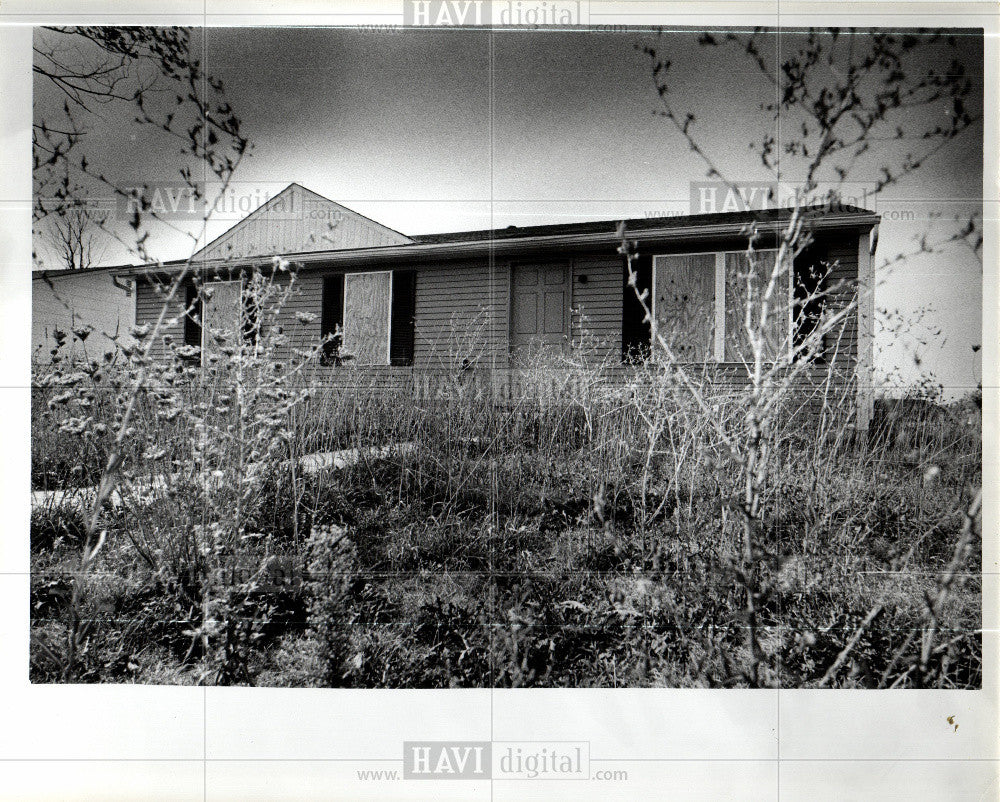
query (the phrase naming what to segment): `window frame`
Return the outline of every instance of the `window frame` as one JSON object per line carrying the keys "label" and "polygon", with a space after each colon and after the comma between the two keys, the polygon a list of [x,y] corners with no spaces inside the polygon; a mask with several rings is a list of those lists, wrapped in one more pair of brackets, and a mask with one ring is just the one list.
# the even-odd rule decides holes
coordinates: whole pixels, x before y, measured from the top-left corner
{"label": "window frame", "polygon": [[[389,295],[386,352],[386,362],[371,365],[366,367],[411,367],[415,360],[415,310],[417,286],[417,271],[411,268],[391,268],[386,270],[335,270],[324,272],[322,278],[321,303],[320,315],[322,324],[323,305],[326,301],[325,294],[328,280],[333,277],[340,278],[339,305],[339,323],[340,333],[335,346],[335,353],[323,355],[323,364],[339,364],[339,353],[342,346],[347,321],[346,306],[348,279],[352,276],[379,274],[389,274]],[[394,362],[393,353],[393,338],[398,322],[395,317],[397,285],[397,273],[405,273],[412,274],[411,287],[414,311],[410,325],[413,329],[411,333],[410,354],[404,359],[399,359]],[[326,332],[324,336],[333,332]]]}
{"label": "window frame", "polygon": [[387,314],[385,362],[380,362],[369,367],[375,367],[390,366],[391,362],[392,301],[394,288],[393,275],[395,271],[391,269],[386,270],[365,270],[344,272],[343,289],[341,295],[341,332],[341,347],[343,347],[343,336],[346,332],[347,318],[347,309],[346,304],[348,288],[348,278],[357,276],[370,275],[389,275],[389,301],[387,305]]}
{"label": "window frame", "polygon": [[[727,332],[726,327],[726,258],[728,254],[747,255],[747,249],[734,249],[691,251],[651,254],[650,309],[653,328],[657,328],[657,260],[684,257],[714,255],[714,284],[715,290],[714,317],[715,321],[712,354],[703,361],[691,364],[738,364],[726,359]],[[794,264],[788,272],[787,282],[788,304],[788,331],[791,335],[794,330]],[[771,253],[777,254],[780,248],[754,248],[754,254]],[[655,354],[656,350],[651,330],[650,338],[651,353]],[[794,346],[790,335],[788,345],[788,356],[792,353]]]}

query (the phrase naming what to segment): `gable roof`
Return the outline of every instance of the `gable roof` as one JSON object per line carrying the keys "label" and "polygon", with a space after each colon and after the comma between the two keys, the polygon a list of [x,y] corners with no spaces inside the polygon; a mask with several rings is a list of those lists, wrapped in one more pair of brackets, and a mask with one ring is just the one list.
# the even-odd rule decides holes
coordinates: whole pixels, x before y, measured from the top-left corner
{"label": "gable roof", "polygon": [[310,253],[407,244],[414,241],[400,233],[295,183],[291,184],[193,255],[194,260],[207,260],[271,256],[289,253]]}
{"label": "gable roof", "polygon": [[[666,217],[621,219],[565,224],[558,224],[408,236],[393,232],[400,241],[350,247],[315,247],[297,251],[290,248],[262,256],[280,255],[305,267],[311,264],[352,266],[382,263],[404,263],[431,259],[475,257],[505,254],[523,254],[621,244],[620,227],[624,225],[628,239],[647,244],[677,243],[743,237],[752,224],[760,234],[779,234],[791,214],[790,208],[772,209]],[[802,211],[809,229],[869,231],[879,223],[880,215],[869,210],[842,204],[836,208],[814,207]],[[194,262],[200,263],[200,269],[223,265],[230,259],[226,256],[206,255],[204,249],[195,257],[161,263],[160,269],[168,272]],[[141,275],[157,270],[154,264],[122,269],[121,275]],[[332,206],[343,209],[340,205],[329,202]]]}

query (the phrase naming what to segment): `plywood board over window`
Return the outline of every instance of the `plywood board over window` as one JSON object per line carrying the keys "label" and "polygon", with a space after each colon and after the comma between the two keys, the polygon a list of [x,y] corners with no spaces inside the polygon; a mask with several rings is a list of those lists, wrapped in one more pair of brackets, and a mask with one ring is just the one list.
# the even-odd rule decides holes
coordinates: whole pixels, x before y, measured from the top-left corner
{"label": "plywood board over window", "polygon": [[731,362],[750,362],[753,356],[746,325],[746,314],[748,297],[751,305],[752,325],[761,325],[764,342],[764,360],[774,361],[787,352],[790,345],[792,281],[791,272],[787,268],[775,276],[775,284],[769,300],[767,320],[761,321],[763,295],[775,270],[776,250],[754,252],[752,257],[745,252],[725,253],[725,276],[726,296],[725,303],[726,337],[725,360]]}
{"label": "plywood board over window", "polygon": [[202,336],[202,351],[205,356],[218,353],[223,346],[237,347],[240,343],[242,320],[242,281],[232,281],[208,282],[205,286],[202,304],[203,317]]}
{"label": "plywood board over window", "polygon": [[660,255],[654,258],[653,284],[654,294],[654,314],[657,330],[670,347],[677,359],[682,362],[703,362],[714,358],[716,334],[716,254],[709,254]]}
{"label": "plywood board over window", "polygon": [[352,363],[359,365],[389,365],[391,299],[392,291],[392,272],[349,273],[344,277],[343,340],[342,353],[352,356]]}

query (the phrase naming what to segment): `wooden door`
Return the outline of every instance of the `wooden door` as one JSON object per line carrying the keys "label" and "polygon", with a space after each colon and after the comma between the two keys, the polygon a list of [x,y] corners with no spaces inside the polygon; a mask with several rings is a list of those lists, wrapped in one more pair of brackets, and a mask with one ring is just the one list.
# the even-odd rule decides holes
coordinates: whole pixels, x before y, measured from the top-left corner
{"label": "wooden door", "polygon": [[565,349],[569,342],[569,326],[571,295],[568,264],[557,262],[553,263],[515,265],[512,270],[512,287],[510,345],[512,355],[522,357],[540,352]]}

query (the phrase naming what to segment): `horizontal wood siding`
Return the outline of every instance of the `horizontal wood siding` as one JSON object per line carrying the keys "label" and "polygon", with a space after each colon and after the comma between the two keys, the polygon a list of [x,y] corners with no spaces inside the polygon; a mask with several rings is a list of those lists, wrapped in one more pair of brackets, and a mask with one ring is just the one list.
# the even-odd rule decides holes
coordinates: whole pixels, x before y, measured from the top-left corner
{"label": "horizontal wood siding", "polygon": [[389,232],[358,215],[334,204],[310,206],[307,202],[304,208],[297,206],[294,214],[268,215],[264,209],[259,217],[248,220],[234,228],[197,256],[202,259],[224,259],[341,249],[366,248],[407,243],[407,238]]}
{"label": "horizontal wood siding", "polygon": [[[831,237],[817,238],[813,248],[818,259],[832,265],[829,280],[831,287],[843,281],[844,287],[830,298],[831,308],[841,308],[851,302],[858,276],[858,233],[850,232]],[[836,364],[842,371],[853,371],[857,356],[857,313],[855,309],[849,316],[843,328],[843,333],[838,342],[830,344],[836,348]],[[867,233],[863,236],[867,241]]]}
{"label": "horizontal wood siding", "polygon": [[619,255],[611,253],[576,256],[572,264],[572,325],[573,343],[592,359],[601,362],[613,362],[620,359],[622,331],[622,261]]}
{"label": "horizontal wood siding", "polygon": [[[332,385],[395,387],[428,393],[425,376],[451,376],[465,361],[478,370],[492,368],[494,377],[502,377],[509,364],[510,262],[479,259],[412,265],[417,277],[414,305],[414,367],[360,368],[349,365],[319,369]],[[629,380],[635,372],[620,365],[622,341],[623,271],[622,258],[609,247],[587,253],[570,254],[572,285],[572,341],[607,367],[607,379],[613,383]],[[289,341],[279,358],[290,358],[293,349],[311,349],[321,338],[323,277],[339,270],[317,263],[299,272],[294,291],[271,325],[281,326]],[[853,283],[857,279],[859,234],[851,231],[823,234],[814,244],[810,259],[834,264],[828,281]],[[846,323],[833,367],[841,382],[852,381],[857,352],[857,315],[852,312]],[[711,380],[715,386],[736,391],[748,384],[748,367],[737,363],[710,363],[691,367]],[[742,250],[746,245],[746,239],[731,239],[669,247],[645,246],[645,255]],[[136,299],[136,322],[152,322],[159,313],[161,301],[148,282],[140,281]],[[174,303],[164,330],[178,345],[184,341],[179,303]],[[805,387],[812,387],[832,366],[817,364],[808,370],[802,380]],[[409,265],[385,264],[373,261],[358,270],[410,269]],[[831,303],[848,302],[854,289],[847,285]],[[164,355],[162,344],[157,344],[153,355]],[[300,312],[309,313],[310,320],[299,319]]]}
{"label": "horizontal wood siding", "polygon": [[[293,350],[306,351],[316,348],[322,337],[322,305],[323,275],[314,271],[301,271],[297,275],[292,291],[278,311],[273,324],[279,326],[288,339],[288,343],[277,356],[287,361],[293,356]],[[287,288],[288,276],[282,276],[280,280],[282,288]],[[300,320],[299,313],[305,313]]]}
{"label": "horizontal wood siding", "polygon": [[[197,259],[229,259],[255,256],[365,248],[410,243],[409,238],[345,207],[297,185],[290,185],[195,254]],[[250,195],[239,200],[259,200]]]}
{"label": "horizontal wood siding", "polygon": [[485,261],[463,261],[418,267],[415,313],[414,365],[419,366],[444,366],[462,363],[466,358],[472,364],[507,365],[509,349],[509,263],[490,264]]}
{"label": "horizontal wood siding", "polygon": [[68,335],[63,356],[71,349],[74,355],[83,357],[84,349],[72,333],[74,328],[92,326],[93,332],[86,338],[86,355],[91,358],[101,357],[105,351],[114,350],[115,346],[110,337],[129,334],[134,322],[135,299],[114,284],[112,274],[106,270],[83,271],[53,276],[48,279],[34,278],[32,282],[32,356],[46,362],[50,357],[49,351],[55,346],[54,332],[58,330]]}
{"label": "horizontal wood siding", "polygon": [[186,298],[186,289],[178,292],[175,298],[168,302],[166,298],[169,291],[169,283],[139,278],[136,283],[135,316],[137,327],[145,324],[154,325],[166,303],[166,314],[157,336],[152,343],[150,354],[154,359],[163,359],[169,357],[170,351],[167,342],[172,342],[176,346],[184,346],[185,326],[183,316]]}
{"label": "horizontal wood siding", "polygon": [[[818,234],[811,246],[809,260],[815,263],[829,263],[833,266],[826,282],[832,287],[842,281],[846,284],[839,292],[831,295],[829,301],[831,308],[850,302],[858,271],[858,233],[854,231]],[[675,248],[648,246],[647,251],[652,255],[745,250],[747,246],[746,238],[687,243]],[[845,323],[842,336],[836,345],[838,370],[851,371],[856,358],[857,318],[856,313],[851,313]],[[774,242],[760,241],[757,248],[774,247]],[[733,369],[730,373],[736,377],[742,371]],[[739,364],[733,368],[743,368]]]}
{"label": "horizontal wood siding", "polygon": [[[262,327],[264,331],[279,327],[288,342],[274,353],[277,359],[287,360],[293,355],[292,349],[309,349],[320,341],[322,282],[322,275],[310,272],[299,274],[289,297],[273,316],[268,312],[276,306],[264,309]],[[183,312],[187,291],[187,284],[168,305],[166,317],[158,335],[152,346],[150,355],[160,360],[169,356],[168,341],[177,346],[184,345],[185,339]],[[137,284],[135,313],[137,325],[155,323],[165,302],[168,284],[140,278]],[[286,274],[274,278],[275,293],[284,293],[290,280]],[[299,320],[297,312],[305,312],[316,317],[312,321]]]}

